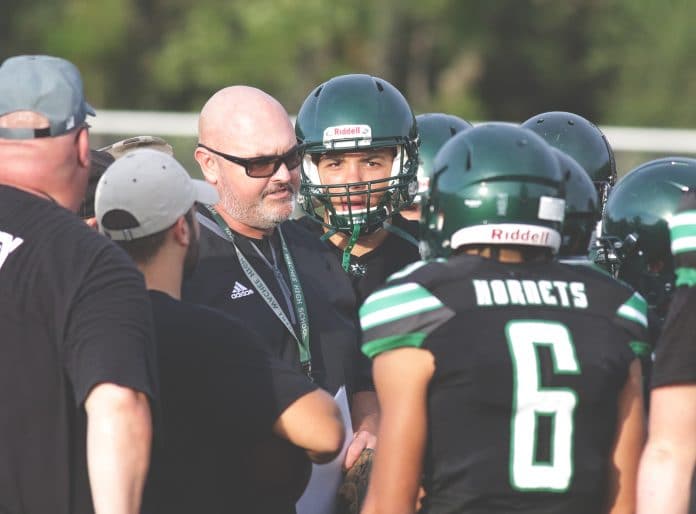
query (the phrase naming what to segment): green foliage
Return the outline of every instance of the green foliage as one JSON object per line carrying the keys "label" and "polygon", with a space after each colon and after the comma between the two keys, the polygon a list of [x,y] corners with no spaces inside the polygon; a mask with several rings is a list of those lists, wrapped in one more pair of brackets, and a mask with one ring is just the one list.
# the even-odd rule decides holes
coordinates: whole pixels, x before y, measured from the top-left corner
{"label": "green foliage", "polygon": [[517,0],[482,2],[475,0],[349,0],[341,3],[327,0],[37,0],[4,0],[0,28],[0,58],[19,53],[48,53],[68,57],[82,69],[90,99],[99,108],[198,110],[214,91],[227,85],[243,82],[269,91],[294,113],[314,85],[342,73],[371,73],[391,81],[404,92],[416,112],[445,111],[470,119],[521,120],[544,110],[571,110],[600,123],[643,125],[688,126],[696,124],[696,104],[689,101],[696,82],[696,70],[691,53],[696,44],[696,32],[690,28],[696,13],[696,3],[685,0],[563,0]]}

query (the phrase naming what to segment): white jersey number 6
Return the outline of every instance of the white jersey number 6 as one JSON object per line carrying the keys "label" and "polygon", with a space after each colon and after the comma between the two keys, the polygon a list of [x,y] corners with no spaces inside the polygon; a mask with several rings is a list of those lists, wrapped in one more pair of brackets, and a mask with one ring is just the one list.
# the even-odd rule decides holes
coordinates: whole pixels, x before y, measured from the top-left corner
{"label": "white jersey number 6", "polygon": [[[542,387],[537,347],[548,346],[553,362],[553,373],[558,374],[580,374],[580,369],[571,336],[567,328],[562,323],[527,320],[509,321],[506,327],[506,335],[514,370],[513,416],[511,426],[510,461],[510,475],[511,485],[518,490],[561,492],[567,490],[573,476],[573,416],[577,401],[577,394],[572,389],[556,387]],[[537,429],[537,423],[540,416],[550,417],[551,426],[550,457],[548,461],[537,462],[536,455],[539,435]]]}

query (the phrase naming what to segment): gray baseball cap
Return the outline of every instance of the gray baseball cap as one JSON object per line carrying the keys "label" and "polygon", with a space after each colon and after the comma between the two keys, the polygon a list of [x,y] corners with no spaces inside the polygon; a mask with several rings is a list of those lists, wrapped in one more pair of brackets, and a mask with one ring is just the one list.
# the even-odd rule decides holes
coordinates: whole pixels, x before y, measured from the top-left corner
{"label": "gray baseball cap", "polygon": [[87,114],[95,115],[94,109],[85,101],[81,76],[76,66],[63,58],[41,55],[23,55],[9,58],[0,65],[0,116],[20,111],[32,111],[42,115],[48,119],[50,126],[44,129],[24,128],[0,128],[0,138],[11,139],[30,139],[38,137],[52,137],[64,134],[84,123]]}
{"label": "gray baseball cap", "polygon": [[[191,179],[186,170],[171,156],[159,151],[148,149],[140,149],[129,153],[117,160],[105,170],[97,186],[95,198],[95,209],[99,230],[112,240],[126,241],[145,237],[169,228],[197,202],[205,204],[214,204],[218,202],[217,190],[205,181]],[[125,226],[121,215],[118,223],[110,222],[108,214],[118,211],[125,213],[129,222]]]}

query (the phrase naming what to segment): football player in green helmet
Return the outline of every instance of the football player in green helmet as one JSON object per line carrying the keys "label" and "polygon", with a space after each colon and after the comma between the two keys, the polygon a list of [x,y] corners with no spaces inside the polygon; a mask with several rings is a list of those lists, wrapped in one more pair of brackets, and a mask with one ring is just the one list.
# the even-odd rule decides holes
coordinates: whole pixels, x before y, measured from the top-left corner
{"label": "football player in green helmet", "polygon": [[418,133],[414,115],[404,96],[386,80],[368,75],[354,74],[335,77],[314,88],[301,106],[296,119],[296,135],[305,152],[301,170],[301,205],[307,214],[305,223],[319,232],[335,249],[345,270],[350,273],[359,302],[384,281],[388,276],[408,263],[418,259],[417,224],[408,222],[397,214],[412,202],[417,187],[416,172],[418,165]]}
{"label": "football player in green helmet", "polygon": [[[500,123],[488,123],[470,134],[471,138],[456,138],[468,142],[472,137],[476,143],[476,157],[468,144],[445,144],[438,153],[434,163],[435,171],[433,179],[438,183],[432,186],[424,203],[422,218],[422,235],[431,257],[447,257],[460,245],[502,245],[508,243],[546,249],[554,254],[559,250],[561,242],[561,229],[565,208],[565,183],[558,160],[551,148],[538,137],[519,127]],[[454,164],[465,168],[459,173],[448,172]],[[476,173],[469,172],[468,165],[476,166]]]}
{"label": "football player in green helmet", "polygon": [[617,179],[617,172],[613,150],[601,130],[593,123],[579,115],[568,112],[555,111],[535,115],[521,125],[535,132],[553,146],[564,152],[577,161],[588,174],[596,186],[602,210],[607,200],[609,192]]}
{"label": "football player in green helmet", "polygon": [[562,170],[568,177],[565,194],[566,206],[559,257],[565,263],[580,263],[593,264],[588,257],[590,242],[596,226],[601,217],[597,193],[593,184],[586,172],[574,159],[558,149],[554,148],[553,151],[559,160]]}
{"label": "football player in green helmet", "polygon": [[427,191],[429,182],[433,169],[433,162],[436,154],[443,144],[456,134],[473,126],[471,123],[457,116],[443,113],[424,113],[416,116],[420,144],[419,149],[419,164],[417,172],[418,189],[412,206],[406,208],[401,211],[402,216],[409,220],[418,221],[420,217],[420,205],[422,195]]}
{"label": "football player in green helmet", "polygon": [[384,288],[371,295],[360,309],[364,353],[373,359],[373,375],[381,409],[379,443],[363,514],[391,512],[413,513],[421,479],[425,490],[420,513],[466,512],[571,514],[632,512],[635,505],[635,477],[643,439],[643,424],[640,367],[629,343],[646,337],[640,313],[646,303],[625,286],[590,267],[564,265],[553,258],[561,244],[566,176],[553,150],[541,137],[521,127],[491,122],[466,130],[450,139],[435,156],[435,170],[422,212],[428,244],[438,259],[415,263],[391,277]]}
{"label": "football player in green helmet", "polygon": [[646,298],[656,319],[655,327],[659,327],[659,320],[664,318],[674,288],[675,274],[670,248],[669,221],[675,212],[683,191],[696,187],[696,159],[681,157],[668,157],[647,162],[637,167],[622,178],[613,189],[606,206],[601,229],[599,263],[611,265],[619,278],[631,285]]}

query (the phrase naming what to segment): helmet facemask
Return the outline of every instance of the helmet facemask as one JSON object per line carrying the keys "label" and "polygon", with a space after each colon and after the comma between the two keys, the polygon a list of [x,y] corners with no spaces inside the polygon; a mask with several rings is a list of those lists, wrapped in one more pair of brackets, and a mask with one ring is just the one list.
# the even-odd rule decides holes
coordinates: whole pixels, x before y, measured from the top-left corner
{"label": "helmet facemask", "polygon": [[[393,215],[411,204],[416,189],[415,172],[417,163],[404,144],[395,147],[396,151],[393,161],[390,176],[373,180],[344,183],[322,184],[315,158],[320,155],[328,152],[324,147],[321,152],[307,151],[302,162],[301,187],[301,203],[304,210],[323,225],[332,233],[341,232],[353,235],[357,229],[362,234],[369,234],[382,227],[383,223]],[[350,149],[345,150],[346,153],[359,152],[377,148],[384,148],[392,146],[388,144],[379,145],[373,144],[368,148],[362,147],[357,143]],[[341,212],[333,202],[339,198],[343,199],[346,209]],[[361,203],[360,207],[353,206]]]}

